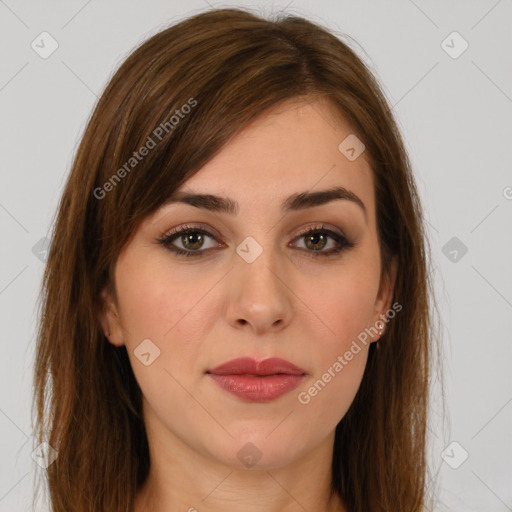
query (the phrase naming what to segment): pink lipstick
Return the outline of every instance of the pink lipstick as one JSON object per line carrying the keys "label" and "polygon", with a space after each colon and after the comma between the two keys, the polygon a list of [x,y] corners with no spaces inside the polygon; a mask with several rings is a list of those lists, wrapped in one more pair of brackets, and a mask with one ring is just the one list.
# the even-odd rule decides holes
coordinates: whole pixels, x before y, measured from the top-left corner
{"label": "pink lipstick", "polygon": [[306,372],[290,362],[279,358],[271,358],[259,361],[249,357],[242,357],[224,363],[206,372],[218,385],[226,391],[244,400],[254,402],[267,402],[275,399],[295,389],[306,376]]}

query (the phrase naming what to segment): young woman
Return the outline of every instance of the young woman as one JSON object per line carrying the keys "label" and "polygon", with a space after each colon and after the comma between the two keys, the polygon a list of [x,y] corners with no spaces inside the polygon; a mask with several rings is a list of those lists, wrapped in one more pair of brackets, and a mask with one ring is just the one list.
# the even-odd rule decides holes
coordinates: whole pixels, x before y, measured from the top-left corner
{"label": "young woman", "polygon": [[128,57],[108,84],[86,128],[59,206],[46,270],[35,374],[38,442],[46,441],[57,455],[46,471],[53,512],[285,511],[414,512],[426,510],[426,426],[431,345],[431,292],[421,206],[402,139],[378,83],[352,49],[324,28],[297,16],[270,21],[242,9],[220,9],[198,14],[151,37]]}

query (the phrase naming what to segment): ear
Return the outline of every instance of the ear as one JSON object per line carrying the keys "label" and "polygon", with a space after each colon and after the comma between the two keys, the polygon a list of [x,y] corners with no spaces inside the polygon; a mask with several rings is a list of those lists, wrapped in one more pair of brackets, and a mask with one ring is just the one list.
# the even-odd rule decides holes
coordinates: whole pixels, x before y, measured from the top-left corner
{"label": "ear", "polygon": [[394,256],[390,264],[389,271],[382,277],[374,306],[374,310],[372,318],[372,327],[374,327],[373,331],[378,331],[381,326],[383,330],[372,336],[372,342],[378,341],[386,329],[386,325],[388,317],[386,314],[390,309],[397,275],[398,265],[397,257]]}
{"label": "ear", "polygon": [[118,313],[118,309],[113,299],[106,289],[103,289],[100,294],[101,307],[98,314],[100,323],[104,334],[108,341],[117,347],[123,346],[124,344],[119,314]]}

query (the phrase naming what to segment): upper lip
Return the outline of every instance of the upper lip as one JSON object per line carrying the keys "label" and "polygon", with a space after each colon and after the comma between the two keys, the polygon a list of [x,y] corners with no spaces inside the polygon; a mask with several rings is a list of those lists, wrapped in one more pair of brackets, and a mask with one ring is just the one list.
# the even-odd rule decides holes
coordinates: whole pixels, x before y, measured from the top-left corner
{"label": "upper lip", "polygon": [[258,375],[262,376],[279,374],[298,375],[303,375],[307,372],[301,368],[284,359],[278,358],[270,358],[259,361],[250,357],[240,357],[226,362],[206,372],[218,375]]}

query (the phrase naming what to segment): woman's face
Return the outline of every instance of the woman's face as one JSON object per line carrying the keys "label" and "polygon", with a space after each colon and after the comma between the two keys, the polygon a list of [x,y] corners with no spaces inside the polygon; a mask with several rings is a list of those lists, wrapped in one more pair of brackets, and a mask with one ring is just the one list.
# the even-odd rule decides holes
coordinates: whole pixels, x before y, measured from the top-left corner
{"label": "woman's face", "polygon": [[[170,202],[144,221],[119,256],[114,272],[118,303],[102,321],[112,343],[126,346],[131,364],[144,397],[144,414],[148,435],[159,447],[176,446],[212,461],[234,467],[274,468],[297,461],[322,446],[332,447],[335,428],[350,406],[362,379],[370,343],[380,338],[376,331],[391,302],[394,277],[380,283],[380,258],[376,227],[374,190],[371,170],[350,128],[325,101],[313,100],[306,102],[289,101],[258,118],[178,190],[184,194],[204,194],[221,198]],[[251,358],[247,365],[236,362],[223,369],[215,369],[237,358]],[[189,230],[161,243],[157,241],[183,228]],[[317,194],[337,188],[340,198]],[[277,362],[257,363],[275,357],[295,366]],[[174,249],[188,251],[189,256],[177,254]],[[219,206],[234,205],[234,211]],[[316,228],[317,233],[303,234]]]}

